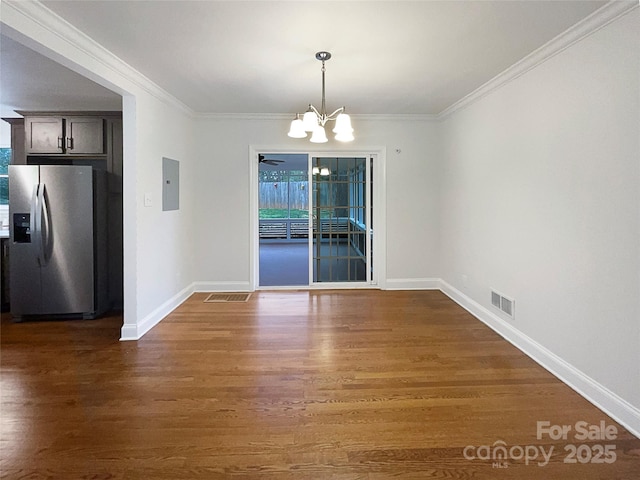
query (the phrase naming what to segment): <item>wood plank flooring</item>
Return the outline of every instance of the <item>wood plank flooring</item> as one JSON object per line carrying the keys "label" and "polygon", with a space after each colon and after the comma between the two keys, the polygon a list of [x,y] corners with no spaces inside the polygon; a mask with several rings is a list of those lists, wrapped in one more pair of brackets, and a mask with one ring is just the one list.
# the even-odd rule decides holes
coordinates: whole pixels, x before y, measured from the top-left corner
{"label": "wood plank flooring", "polygon": [[[0,469],[2,478],[11,479],[365,479],[640,479],[640,441],[438,291],[392,292],[366,291],[256,291],[245,304],[203,303],[206,294],[195,294],[138,342],[118,342],[121,319],[116,316],[90,321],[61,321],[13,323],[5,315],[2,320]],[[589,425],[604,425],[617,429],[616,439],[575,441],[575,424],[582,421]],[[573,426],[566,439],[537,438],[537,421]],[[501,460],[486,458],[500,446],[506,446],[507,456]],[[540,449],[552,453],[546,466]]]}

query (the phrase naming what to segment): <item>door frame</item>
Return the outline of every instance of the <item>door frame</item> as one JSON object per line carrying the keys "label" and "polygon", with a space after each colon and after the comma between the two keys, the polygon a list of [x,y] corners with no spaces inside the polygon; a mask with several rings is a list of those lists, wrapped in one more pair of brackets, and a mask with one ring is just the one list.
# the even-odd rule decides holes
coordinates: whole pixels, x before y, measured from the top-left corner
{"label": "door frame", "polygon": [[375,270],[375,283],[364,285],[349,285],[349,282],[302,286],[282,287],[265,287],[265,289],[280,289],[287,290],[339,288],[344,289],[373,288],[386,289],[386,147],[377,146],[373,147],[360,147],[333,149],[323,149],[315,145],[310,145],[306,148],[294,148],[290,146],[266,145],[249,145],[249,189],[250,223],[249,282],[251,291],[259,290],[259,237],[258,154],[263,153],[306,154],[310,160],[313,156],[334,157],[365,157],[374,156],[373,167],[373,223],[374,227],[372,260]]}

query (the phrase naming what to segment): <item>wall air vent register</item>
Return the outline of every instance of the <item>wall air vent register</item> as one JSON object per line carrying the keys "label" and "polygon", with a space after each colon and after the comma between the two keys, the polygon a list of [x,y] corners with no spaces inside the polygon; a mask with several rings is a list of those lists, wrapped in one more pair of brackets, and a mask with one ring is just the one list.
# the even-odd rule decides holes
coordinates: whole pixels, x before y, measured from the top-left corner
{"label": "wall air vent register", "polygon": [[491,304],[498,309],[510,317],[514,319],[514,314],[515,302],[514,300],[499,293],[492,289],[491,294]]}

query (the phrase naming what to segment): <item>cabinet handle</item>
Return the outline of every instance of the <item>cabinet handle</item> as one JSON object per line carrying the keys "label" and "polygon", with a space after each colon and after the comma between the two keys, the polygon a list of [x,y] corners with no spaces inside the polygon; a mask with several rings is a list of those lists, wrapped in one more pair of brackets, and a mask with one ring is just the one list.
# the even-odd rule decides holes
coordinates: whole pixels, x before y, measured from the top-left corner
{"label": "cabinet handle", "polygon": [[69,150],[73,150],[73,138],[71,137],[67,137],[67,142],[66,142],[68,151]]}

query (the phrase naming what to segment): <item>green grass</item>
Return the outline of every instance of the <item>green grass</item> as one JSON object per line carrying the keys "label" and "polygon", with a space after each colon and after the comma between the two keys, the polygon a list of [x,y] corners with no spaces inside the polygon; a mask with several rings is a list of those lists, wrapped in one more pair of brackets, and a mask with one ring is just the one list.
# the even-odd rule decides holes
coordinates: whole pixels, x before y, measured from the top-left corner
{"label": "green grass", "polygon": [[298,218],[308,218],[308,210],[296,209],[291,209],[290,216],[287,209],[261,208],[259,210],[259,218],[262,219]]}

